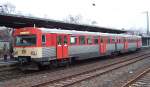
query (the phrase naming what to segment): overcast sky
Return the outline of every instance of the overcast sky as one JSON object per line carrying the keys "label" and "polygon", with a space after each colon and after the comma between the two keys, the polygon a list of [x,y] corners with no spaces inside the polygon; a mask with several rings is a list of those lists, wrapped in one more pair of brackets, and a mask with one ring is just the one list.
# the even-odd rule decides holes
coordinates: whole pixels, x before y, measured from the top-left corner
{"label": "overcast sky", "polygon": [[[65,18],[69,15],[82,15],[83,22],[85,23],[89,20],[93,20],[97,22],[98,24],[96,25],[100,26],[113,28],[117,28],[119,29],[123,28],[128,29],[132,28],[139,29],[143,28],[143,30],[146,29],[146,14],[143,12],[148,11],[150,11],[150,1],[148,0],[1,0],[1,3],[9,2],[15,5],[17,11],[20,11],[24,13],[30,13],[38,17],[47,17],[51,19],[59,20],[63,20]],[[95,6],[91,5],[95,2]]]}

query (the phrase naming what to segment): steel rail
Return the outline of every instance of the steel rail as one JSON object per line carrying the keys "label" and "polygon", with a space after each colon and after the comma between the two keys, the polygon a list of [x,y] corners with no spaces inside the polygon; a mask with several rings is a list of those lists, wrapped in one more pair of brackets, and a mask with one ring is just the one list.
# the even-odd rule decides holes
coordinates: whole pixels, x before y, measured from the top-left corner
{"label": "steel rail", "polygon": [[[43,83],[32,86],[33,87],[38,87],[46,85],[58,83],[62,81],[63,81],[64,84],[66,79],[66,82],[68,80],[69,82],[69,79],[74,78],[78,76],[85,75],[88,73],[94,72],[98,70],[100,70],[111,67],[112,66],[116,66],[114,65],[119,64],[130,61],[134,61],[129,63],[128,63],[122,66],[116,67],[112,69],[102,73],[96,74],[98,75],[88,76],[87,78],[81,79],[75,82],[69,83],[65,82],[68,84],[62,85],[59,87],[63,87],[75,84],[75,83],[80,82],[84,80],[88,79],[92,77],[96,77],[95,76],[103,74],[111,71],[122,67],[125,66],[127,66],[128,65],[136,62],[146,58],[149,57],[149,53],[146,54],[145,52],[145,54],[138,56],[133,57],[133,59],[129,59],[118,62],[111,64],[101,67],[91,70],[87,71],[77,74],[62,78],[51,81],[50,81]],[[141,58],[138,57],[142,57],[143,58]],[[138,59],[136,58],[140,58],[139,59]],[[147,57],[144,57],[145,56]],[[138,60],[135,60],[136,59]]]}
{"label": "steel rail", "polygon": [[129,81],[126,82],[128,83],[126,83],[121,87],[128,87],[138,80],[139,79],[141,78],[146,74],[150,72],[150,68],[147,69],[138,75],[134,78]]}

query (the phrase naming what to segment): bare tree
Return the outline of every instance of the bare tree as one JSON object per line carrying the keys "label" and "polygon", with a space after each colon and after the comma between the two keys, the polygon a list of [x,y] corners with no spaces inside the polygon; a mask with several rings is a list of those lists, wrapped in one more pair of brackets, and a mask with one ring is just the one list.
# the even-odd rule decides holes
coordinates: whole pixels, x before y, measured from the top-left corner
{"label": "bare tree", "polygon": [[16,7],[12,4],[8,2],[6,3],[5,3],[1,5],[0,6],[0,13],[10,14],[14,14],[15,12]]}
{"label": "bare tree", "polygon": [[65,22],[74,23],[76,24],[81,23],[82,19],[82,16],[80,15],[72,16],[74,15],[68,15],[64,20]]}
{"label": "bare tree", "polygon": [[96,21],[92,21],[91,24],[97,24],[97,22]]}
{"label": "bare tree", "polygon": [[132,27],[128,29],[126,29],[129,34],[132,34],[139,35],[143,33],[144,33],[143,28],[142,27],[136,28],[137,27]]}
{"label": "bare tree", "polygon": [[94,25],[98,24],[97,21],[91,19],[87,19],[83,18],[84,17],[80,14],[78,15],[74,15],[76,16],[70,15],[69,15],[64,19],[62,20],[69,23],[79,24],[83,24]]}

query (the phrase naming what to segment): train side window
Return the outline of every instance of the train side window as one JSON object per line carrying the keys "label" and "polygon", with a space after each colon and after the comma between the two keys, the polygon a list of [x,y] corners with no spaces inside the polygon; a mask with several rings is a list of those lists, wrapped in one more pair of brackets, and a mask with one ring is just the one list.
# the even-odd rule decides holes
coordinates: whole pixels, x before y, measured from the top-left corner
{"label": "train side window", "polygon": [[103,38],[101,36],[100,41],[102,44],[103,42]]}
{"label": "train side window", "polygon": [[85,44],[85,36],[79,36],[79,43],[82,44],[80,45]]}
{"label": "train side window", "polygon": [[88,44],[92,44],[92,37],[91,36],[87,38],[87,42]]}
{"label": "train side window", "polygon": [[120,43],[120,38],[117,38],[117,43]]}
{"label": "train side window", "polygon": [[44,35],[42,35],[42,45],[45,45],[46,41],[46,36]]}
{"label": "train side window", "polygon": [[115,43],[115,38],[112,38],[112,42]]}
{"label": "train side window", "polygon": [[119,37],[119,43],[121,43],[121,39]]}
{"label": "train side window", "polygon": [[124,42],[126,42],[126,38],[124,38]]}
{"label": "train side window", "polygon": [[110,43],[110,37],[108,37],[108,43]]}
{"label": "train side window", "polygon": [[67,38],[67,36],[64,36],[64,44],[67,44],[68,43]]}
{"label": "train side window", "polygon": [[123,42],[121,37],[120,39],[120,43],[122,43]]}
{"label": "train side window", "polygon": [[124,42],[124,38],[121,38],[120,42],[123,43]]}
{"label": "train side window", "polygon": [[71,36],[70,39],[70,44],[77,44],[77,37],[75,36]]}
{"label": "train side window", "polygon": [[98,44],[98,37],[96,37],[98,36],[94,37],[94,44]]}

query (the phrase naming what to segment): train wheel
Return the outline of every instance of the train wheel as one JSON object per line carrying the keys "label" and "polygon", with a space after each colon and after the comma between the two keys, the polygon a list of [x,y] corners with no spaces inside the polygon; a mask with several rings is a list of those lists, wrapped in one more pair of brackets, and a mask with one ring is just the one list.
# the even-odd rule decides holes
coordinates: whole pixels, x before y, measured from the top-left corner
{"label": "train wheel", "polygon": [[69,64],[69,58],[65,58],[67,59],[58,60],[58,66],[68,66]]}
{"label": "train wheel", "polygon": [[53,67],[58,67],[58,61],[57,60],[53,60],[50,62],[50,66]]}
{"label": "train wheel", "polygon": [[43,70],[44,69],[42,64],[40,63],[37,64],[37,65],[39,69],[39,70]]}
{"label": "train wheel", "polygon": [[75,57],[71,57],[69,60],[69,64],[75,64],[76,60],[76,58]]}
{"label": "train wheel", "polygon": [[38,64],[33,62],[31,63],[24,64],[22,65],[20,64],[18,68],[22,71],[28,71],[31,70],[29,71],[34,70],[39,70]]}

